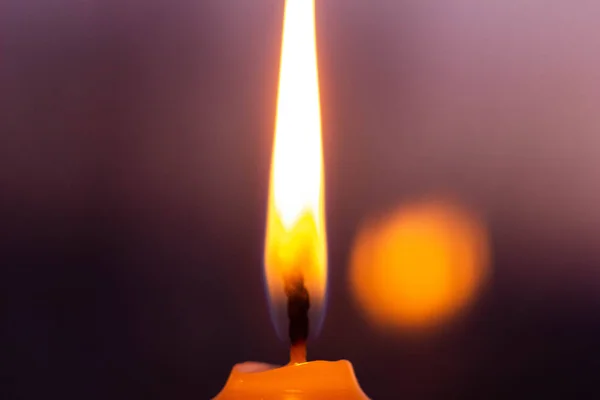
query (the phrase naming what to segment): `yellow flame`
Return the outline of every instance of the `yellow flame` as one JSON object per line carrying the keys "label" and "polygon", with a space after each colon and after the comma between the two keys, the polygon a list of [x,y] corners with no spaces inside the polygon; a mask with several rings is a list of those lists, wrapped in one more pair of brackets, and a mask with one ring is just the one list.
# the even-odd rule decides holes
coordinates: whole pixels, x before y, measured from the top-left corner
{"label": "yellow flame", "polygon": [[302,275],[311,297],[311,305],[324,299],[327,276],[327,257],[324,212],[324,179],[316,44],[314,0],[287,0],[285,8],[276,123],[270,182],[265,253],[265,271],[271,302],[284,300],[284,280],[289,276]]}

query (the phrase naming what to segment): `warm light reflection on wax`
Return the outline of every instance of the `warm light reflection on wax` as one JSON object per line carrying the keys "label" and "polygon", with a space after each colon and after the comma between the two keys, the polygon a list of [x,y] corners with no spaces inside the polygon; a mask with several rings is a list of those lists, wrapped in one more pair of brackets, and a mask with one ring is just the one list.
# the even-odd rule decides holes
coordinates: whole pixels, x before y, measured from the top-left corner
{"label": "warm light reflection on wax", "polygon": [[346,359],[334,362],[322,361],[314,361],[301,364],[284,366],[280,367],[261,363],[243,363],[235,366],[222,392],[214,400],[298,400],[368,400],[357,382],[352,365]]}
{"label": "warm light reflection on wax", "polygon": [[488,272],[489,249],[486,231],[481,221],[466,210],[448,203],[434,202],[425,202],[404,206],[378,220],[368,222],[362,227],[355,241],[351,257],[351,286],[357,301],[371,320],[379,325],[419,328],[435,325],[448,319],[466,306],[474,299]]}
{"label": "warm light reflection on wax", "polygon": [[316,311],[324,299],[327,279],[327,258],[324,207],[324,195],[323,162],[314,11],[314,0],[290,0],[286,2],[279,82],[275,139],[273,149],[269,195],[265,255],[265,275],[272,306],[284,304],[286,300],[283,284],[284,277],[293,274],[302,274],[307,289],[311,297],[311,308]]}

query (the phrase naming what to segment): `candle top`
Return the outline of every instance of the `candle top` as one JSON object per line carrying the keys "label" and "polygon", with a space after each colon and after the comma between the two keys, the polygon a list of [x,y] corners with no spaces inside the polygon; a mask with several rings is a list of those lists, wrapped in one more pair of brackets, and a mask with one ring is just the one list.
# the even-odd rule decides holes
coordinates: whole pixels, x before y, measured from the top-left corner
{"label": "candle top", "polygon": [[322,400],[333,400],[337,399],[352,400],[367,400],[368,398],[361,389],[355,376],[352,364],[348,360],[333,361],[314,361],[302,363],[291,363],[283,367],[254,362],[248,362],[235,365],[226,384],[214,400]]}

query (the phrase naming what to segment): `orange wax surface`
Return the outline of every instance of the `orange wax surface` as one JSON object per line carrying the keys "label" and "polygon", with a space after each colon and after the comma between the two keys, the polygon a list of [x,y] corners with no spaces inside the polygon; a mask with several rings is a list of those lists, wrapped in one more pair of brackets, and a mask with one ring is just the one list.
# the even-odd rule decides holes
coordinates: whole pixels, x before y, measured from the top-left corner
{"label": "orange wax surface", "polygon": [[315,361],[291,364],[281,367],[262,363],[250,362],[235,365],[223,390],[213,400],[355,400],[368,400],[358,383],[351,363],[347,359],[333,362],[325,361]]}

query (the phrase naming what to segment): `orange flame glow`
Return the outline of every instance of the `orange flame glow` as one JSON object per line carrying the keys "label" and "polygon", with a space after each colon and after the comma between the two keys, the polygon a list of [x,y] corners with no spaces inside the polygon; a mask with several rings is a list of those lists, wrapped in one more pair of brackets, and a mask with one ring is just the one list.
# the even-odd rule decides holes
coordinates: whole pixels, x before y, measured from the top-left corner
{"label": "orange flame glow", "polygon": [[284,279],[302,274],[311,299],[311,309],[324,302],[327,277],[327,256],[324,211],[324,178],[315,25],[315,9],[314,0],[287,0],[285,8],[276,123],[270,182],[265,253],[265,275],[272,306],[284,303],[286,299],[284,291]]}
{"label": "orange flame glow", "polygon": [[404,206],[381,218],[364,225],[357,236],[353,249],[351,263],[351,278],[352,290],[359,304],[368,317],[377,324],[385,327],[424,328],[437,325],[450,319],[474,300],[488,275],[489,259],[489,247],[486,229],[482,221],[466,209],[450,203],[434,202],[424,202]]}

